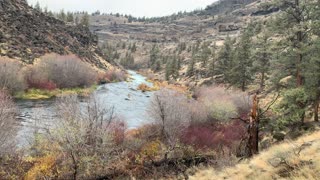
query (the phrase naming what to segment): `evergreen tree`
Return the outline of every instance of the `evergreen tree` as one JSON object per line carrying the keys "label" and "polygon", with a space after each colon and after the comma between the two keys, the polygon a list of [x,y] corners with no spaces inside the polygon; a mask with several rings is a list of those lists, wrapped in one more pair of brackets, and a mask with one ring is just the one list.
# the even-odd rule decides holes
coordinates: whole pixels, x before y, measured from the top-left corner
{"label": "evergreen tree", "polygon": [[149,68],[150,66],[153,70],[154,68],[154,66],[156,62],[159,58],[159,49],[157,45],[155,44],[154,44],[150,52],[150,53]]}
{"label": "evergreen tree", "polygon": [[137,48],[136,43],[133,43],[132,47],[131,48],[131,52],[136,52]]}
{"label": "evergreen tree", "polygon": [[228,35],[224,43],[224,45],[220,50],[218,54],[217,64],[215,70],[215,74],[218,75],[224,75],[224,78],[225,82],[231,81],[230,80],[230,73],[232,69],[232,57],[233,49],[232,47],[233,43],[230,37]]}
{"label": "evergreen tree", "polygon": [[281,52],[279,59],[279,64],[282,64],[283,69],[279,69],[278,75],[280,75],[279,79],[289,76],[295,77],[296,81],[296,87],[299,87],[303,85],[303,72],[302,65],[306,59],[306,54],[305,49],[308,44],[308,40],[310,36],[310,25],[311,15],[312,6],[316,6],[316,4],[313,4],[313,0],[308,1],[302,0],[275,0],[275,4],[281,9],[281,13],[277,17],[274,23],[276,25],[274,28],[275,32],[281,35],[282,37],[278,47],[281,48]]}
{"label": "evergreen tree", "polygon": [[76,15],[75,20],[74,20],[76,25],[78,25],[80,22],[78,15]]}
{"label": "evergreen tree", "polygon": [[211,52],[211,61],[209,63],[208,72],[208,76],[213,77],[215,73],[215,69],[216,57],[216,44],[214,44],[214,45]]}
{"label": "evergreen tree", "polygon": [[89,27],[89,14],[86,12],[85,12],[80,21],[80,25],[87,27]]}
{"label": "evergreen tree", "polygon": [[54,13],[52,11],[48,11],[48,16],[54,17]]}
{"label": "evergreen tree", "polygon": [[74,21],[73,13],[69,12],[67,12],[67,14],[66,21],[70,23],[73,23]]}
{"label": "evergreen tree", "polygon": [[251,45],[252,41],[251,42],[252,33],[251,29],[247,28],[243,33],[240,38],[240,40],[235,50],[234,65],[231,72],[230,73],[230,82],[231,84],[241,88],[243,92],[244,91],[245,91],[248,84],[252,82],[253,79],[252,68]]}
{"label": "evergreen tree", "polygon": [[48,7],[45,7],[43,11],[45,14],[48,14]]}
{"label": "evergreen tree", "polygon": [[210,56],[211,55],[211,51],[209,47],[209,44],[206,42],[204,42],[201,49],[200,59],[202,63],[202,67],[206,67]]}
{"label": "evergreen tree", "polygon": [[271,45],[269,41],[268,42],[269,36],[270,38],[269,32],[263,32],[263,34],[257,38],[257,43],[256,43],[253,45],[257,48],[254,50],[254,59],[253,66],[254,72],[258,74],[260,78],[260,87],[261,89],[264,88],[266,79],[268,74],[270,70],[270,62],[272,58],[272,53],[270,49]]}
{"label": "evergreen tree", "polygon": [[193,56],[190,61],[188,65],[188,66],[187,70],[186,75],[189,76],[189,77],[194,75],[194,71],[195,61],[195,57]]}
{"label": "evergreen tree", "polygon": [[38,0],[34,8],[34,9],[40,12],[42,11],[39,1],[38,3]]}
{"label": "evergreen tree", "polygon": [[66,21],[66,17],[67,17],[63,9],[62,9],[58,15],[58,19],[63,20],[61,21]]}
{"label": "evergreen tree", "polygon": [[312,46],[308,51],[308,56],[307,60],[304,65],[305,73],[303,74],[305,78],[305,89],[309,96],[310,104],[313,108],[314,115],[314,119],[315,121],[319,121],[319,117],[318,113],[319,113],[320,93],[320,38],[318,37],[313,41]]}

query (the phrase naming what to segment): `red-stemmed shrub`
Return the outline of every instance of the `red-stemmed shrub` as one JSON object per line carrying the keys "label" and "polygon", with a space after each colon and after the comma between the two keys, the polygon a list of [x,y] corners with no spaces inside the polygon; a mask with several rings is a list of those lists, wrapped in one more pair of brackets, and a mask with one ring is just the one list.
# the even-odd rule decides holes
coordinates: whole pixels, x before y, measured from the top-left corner
{"label": "red-stemmed shrub", "polygon": [[124,142],[125,138],[125,135],[127,128],[126,122],[122,120],[117,120],[111,123],[109,128],[111,133],[112,133],[113,140],[116,145],[120,145]]}
{"label": "red-stemmed shrub", "polygon": [[88,64],[84,62],[80,59],[74,55],[67,55],[63,56],[55,54],[49,54],[40,58],[39,62],[32,66],[26,68],[25,73],[25,79],[28,84],[28,88],[36,88],[41,89],[52,90],[56,88],[66,88],[85,87],[89,87],[95,83],[97,78],[97,74],[95,70]]}
{"label": "red-stemmed shrub", "polygon": [[209,124],[202,124],[192,125],[187,128],[182,135],[180,140],[183,144],[192,146],[196,149],[213,149],[217,150],[222,147],[232,148],[239,143],[246,133],[246,129],[244,124],[240,121],[235,121],[225,124],[221,124],[217,123],[208,125]]}

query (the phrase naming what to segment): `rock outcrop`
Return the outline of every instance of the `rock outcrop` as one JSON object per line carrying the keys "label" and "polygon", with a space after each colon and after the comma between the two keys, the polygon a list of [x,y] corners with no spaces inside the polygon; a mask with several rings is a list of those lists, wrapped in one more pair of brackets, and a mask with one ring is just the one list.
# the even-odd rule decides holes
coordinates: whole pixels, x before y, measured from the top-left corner
{"label": "rock outcrop", "polygon": [[108,62],[102,58],[102,54],[97,47],[97,37],[92,34],[91,33],[88,28],[81,26],[68,26],[63,22],[31,8],[28,5],[25,0],[0,0],[0,56],[7,56],[15,59],[19,59],[25,63],[32,64],[35,59],[47,53],[70,54],[70,53],[75,54],[81,58],[82,60],[90,63],[97,67],[107,69],[114,62]]}

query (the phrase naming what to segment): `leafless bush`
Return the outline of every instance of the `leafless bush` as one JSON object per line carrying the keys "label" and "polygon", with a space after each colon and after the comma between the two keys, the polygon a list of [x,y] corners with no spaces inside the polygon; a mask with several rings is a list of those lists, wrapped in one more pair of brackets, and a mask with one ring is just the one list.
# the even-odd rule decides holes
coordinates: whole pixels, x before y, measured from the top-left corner
{"label": "leafless bush", "polygon": [[202,87],[196,91],[195,95],[197,98],[199,102],[203,103],[203,105],[208,108],[207,109],[212,119],[225,121],[235,117],[238,117],[240,115],[246,115],[250,110],[250,96],[249,96],[245,93],[238,91],[231,90],[227,90],[223,87]]}
{"label": "leafless bush", "polygon": [[163,89],[156,93],[155,93],[154,97],[151,102],[148,111],[155,124],[162,128],[160,130],[162,135],[166,140],[169,145],[174,145],[180,135],[189,125],[191,120],[191,116],[188,107],[188,102],[187,98],[183,95],[171,90]]}
{"label": "leafless bush", "polygon": [[73,173],[73,179],[80,178],[83,174],[83,172],[90,172],[93,177],[99,170],[94,168],[94,166],[99,164],[99,167],[103,167],[107,166],[110,159],[118,157],[110,154],[122,143],[121,139],[124,135],[126,125],[122,122],[118,122],[115,116],[113,108],[104,108],[103,104],[94,95],[81,104],[76,96],[66,96],[57,100],[57,111],[58,119],[55,128],[50,131],[48,138],[52,144],[59,144],[59,148],[65,156],[66,160],[65,162],[69,162],[70,169]]}
{"label": "leafless bush", "polygon": [[4,92],[0,90],[0,155],[9,151],[9,150],[12,151],[15,146],[15,138],[17,130],[15,115],[16,115],[16,109],[11,97]]}
{"label": "leafless bush", "polygon": [[110,68],[107,72],[99,74],[98,77],[99,82],[101,83],[112,82],[123,81],[127,79],[127,76],[125,72],[121,70],[111,69]]}
{"label": "leafless bush", "polygon": [[24,90],[24,82],[22,77],[21,74],[22,65],[18,62],[7,58],[1,57],[0,58],[0,89],[5,89],[11,93],[13,93],[19,91]]}
{"label": "leafless bush", "polygon": [[81,61],[77,56],[71,55],[62,56],[55,54],[49,54],[41,57],[39,62],[26,72],[26,75],[25,75],[29,85],[36,84],[45,84],[50,82],[55,84],[59,88],[64,88],[85,87],[90,86],[95,82],[97,78],[97,74],[93,68],[89,65]]}
{"label": "leafless bush", "polygon": [[204,123],[207,122],[210,116],[210,113],[208,109],[203,103],[199,101],[193,100],[193,101],[189,103],[189,107],[191,118],[191,123],[196,124],[200,123]]}

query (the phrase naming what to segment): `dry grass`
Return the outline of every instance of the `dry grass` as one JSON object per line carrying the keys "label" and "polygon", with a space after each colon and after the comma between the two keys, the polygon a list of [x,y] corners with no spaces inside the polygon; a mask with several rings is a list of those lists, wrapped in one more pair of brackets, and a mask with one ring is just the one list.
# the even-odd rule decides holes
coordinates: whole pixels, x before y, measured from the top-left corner
{"label": "dry grass", "polygon": [[206,179],[235,179],[239,180],[250,179],[254,180],[259,179],[298,179],[303,179],[314,180],[319,179],[320,175],[320,132],[317,132],[303,137],[296,141],[289,141],[272,147],[266,151],[249,161],[243,162],[234,167],[227,168],[219,171],[212,169],[199,170],[196,174],[190,177],[191,180]]}

